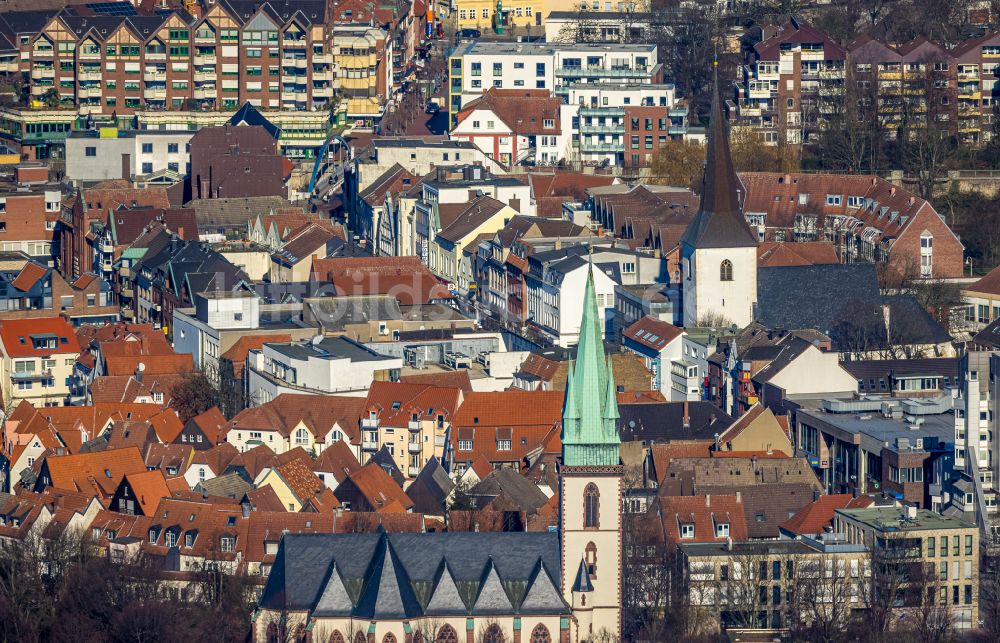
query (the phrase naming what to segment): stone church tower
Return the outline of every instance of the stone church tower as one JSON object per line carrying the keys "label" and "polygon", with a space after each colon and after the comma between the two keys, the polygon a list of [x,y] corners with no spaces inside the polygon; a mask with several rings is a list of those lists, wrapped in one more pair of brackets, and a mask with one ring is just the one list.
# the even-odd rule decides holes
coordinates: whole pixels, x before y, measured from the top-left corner
{"label": "stone church tower", "polygon": [[757,297],[757,235],[746,222],[741,205],[745,190],[734,170],[729,145],[718,79],[716,70],[710,119],[707,156],[699,212],[689,225],[681,239],[683,326],[688,327],[696,326],[701,321],[712,319],[714,324],[723,317],[726,324],[737,324],[741,329],[753,321],[753,310]]}
{"label": "stone church tower", "polygon": [[575,622],[571,627],[571,641],[586,641],[603,630],[618,638],[621,632],[622,569],[622,494],[623,468],[620,458],[620,441],[616,424],[619,414],[610,363],[605,357],[591,266],[584,294],[583,315],[576,358],[567,380],[563,412],[562,445],[562,465],[560,471],[560,524],[563,597],[573,607]]}

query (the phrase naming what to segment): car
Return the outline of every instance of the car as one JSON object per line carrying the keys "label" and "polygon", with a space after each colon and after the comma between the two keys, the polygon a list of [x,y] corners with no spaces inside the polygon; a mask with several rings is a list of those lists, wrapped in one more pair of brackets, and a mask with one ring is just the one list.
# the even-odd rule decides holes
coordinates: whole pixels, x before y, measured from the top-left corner
{"label": "car", "polygon": [[430,114],[437,114],[440,110],[440,106],[435,102],[431,101],[426,104],[425,113]]}
{"label": "car", "polygon": [[464,28],[459,30],[458,37],[463,38],[480,38],[482,34],[480,30],[471,28]]}

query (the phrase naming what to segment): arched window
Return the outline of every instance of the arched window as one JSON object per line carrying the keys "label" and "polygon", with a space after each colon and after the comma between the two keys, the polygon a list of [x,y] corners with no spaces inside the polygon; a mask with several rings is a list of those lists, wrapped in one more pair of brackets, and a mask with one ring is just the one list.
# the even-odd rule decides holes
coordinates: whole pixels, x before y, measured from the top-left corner
{"label": "arched window", "polygon": [[396,643],[396,638],[392,633],[387,633],[383,638],[383,642],[381,643]]}
{"label": "arched window", "polygon": [[483,643],[505,643],[506,639],[499,625],[495,623],[491,623],[487,628],[482,638]]}
{"label": "arched window", "polygon": [[294,643],[305,643],[306,639],[306,630],[304,624],[300,623],[296,627],[293,639]]}
{"label": "arched window", "polygon": [[530,640],[530,643],[551,643],[552,640],[548,630],[544,624],[539,624],[533,629]]}
{"label": "arched window", "polygon": [[593,542],[589,542],[585,549],[585,560],[588,570],[589,575],[592,579],[596,579],[596,573],[597,551],[596,546]]}
{"label": "arched window", "polygon": [[439,629],[434,643],[458,643],[458,637],[456,632],[450,625],[446,624]]}
{"label": "arched window", "polygon": [[367,643],[367,637],[365,633],[359,630],[354,637],[354,643]]}
{"label": "arched window", "polygon": [[412,639],[412,643],[425,643],[423,635],[419,630],[413,633]]}
{"label": "arched window", "polygon": [[301,428],[296,431],[295,438],[295,445],[308,445],[308,434],[307,429]]}
{"label": "arched window", "polygon": [[280,638],[279,633],[279,628],[277,623],[272,621],[268,626],[267,631],[267,643],[279,643]]}
{"label": "arched window", "polygon": [[599,528],[599,492],[595,484],[591,483],[585,488],[584,495],[584,528]]}
{"label": "arched window", "polygon": [[722,261],[720,268],[720,281],[733,281],[733,266],[730,260],[727,259]]}
{"label": "arched window", "polygon": [[328,640],[328,643],[345,643],[343,636],[338,630],[334,630],[331,634]]}

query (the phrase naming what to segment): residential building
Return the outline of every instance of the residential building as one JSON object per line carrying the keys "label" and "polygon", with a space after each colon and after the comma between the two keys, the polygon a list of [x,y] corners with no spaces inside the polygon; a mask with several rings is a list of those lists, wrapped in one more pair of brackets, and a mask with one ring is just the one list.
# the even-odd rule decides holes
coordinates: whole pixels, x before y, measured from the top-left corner
{"label": "residential building", "polygon": [[[746,541],[731,540],[727,543],[679,543],[679,579],[686,604],[692,609],[703,634],[729,629],[773,631],[783,629],[794,623],[833,618],[846,618],[851,611],[865,609],[871,576],[868,550],[864,544],[844,541],[842,534],[825,534],[820,537],[796,540]],[[724,525],[716,518],[716,530]]]}
{"label": "residential building", "polygon": [[652,389],[660,391],[668,401],[696,401],[700,399],[699,391],[692,395],[686,386],[674,387],[672,375],[675,368],[683,369],[685,378],[688,365],[682,363],[683,340],[684,330],[676,327],[667,322],[644,316],[627,328],[622,335],[622,345],[624,349],[639,356],[652,374]]}
{"label": "residential building", "polygon": [[[467,141],[441,137],[391,137],[382,136],[371,139],[371,163],[374,168],[379,168],[383,171],[398,163],[414,175],[425,176],[437,167],[448,167],[474,164],[489,167],[492,172],[499,173],[503,169],[493,161],[478,147]],[[362,159],[362,171],[368,173],[363,158],[359,152],[358,156]]]}
{"label": "residential building", "polygon": [[834,244],[837,254],[844,263],[867,262],[885,265],[906,278],[954,278],[962,275],[964,250],[961,242],[929,202],[878,177],[854,175],[743,173],[740,177],[746,192],[741,192],[744,215],[760,241],[828,241]]}
{"label": "residential building", "polygon": [[451,124],[455,124],[458,114],[466,105],[492,87],[503,89],[538,89],[552,91],[561,96],[568,96],[570,85],[581,83],[633,83],[656,84],[662,81],[662,67],[657,61],[657,46],[653,44],[517,43],[475,41],[461,44],[449,57],[449,97],[448,108]]}
{"label": "residential building", "polygon": [[514,209],[491,197],[483,196],[471,200],[463,211],[454,216],[451,221],[436,232],[429,247],[427,258],[430,270],[461,295],[466,296],[474,289],[474,255],[478,248],[478,241],[485,236],[492,236],[518,214]]}
{"label": "residential building", "polygon": [[49,317],[57,313],[67,318],[73,326],[89,323],[105,323],[118,321],[119,313],[117,306],[112,305],[111,285],[93,274],[85,274],[70,284],[54,269],[31,260],[21,252],[0,252],[0,282],[6,286],[0,297],[0,318],[9,319],[39,317]]}
{"label": "residential building", "polygon": [[[874,553],[873,569],[879,563],[889,568],[878,572],[898,575],[902,601],[901,612],[917,612],[926,601],[946,608],[957,630],[974,629],[978,627],[979,601],[979,534],[976,526],[958,519],[945,517],[926,509],[883,507],[856,509],[839,509],[835,511],[834,532],[845,534],[848,542],[862,544]],[[935,597],[927,589],[934,589]]]}
{"label": "residential building", "polygon": [[30,96],[35,103],[52,94],[63,104],[72,105],[89,114],[130,116],[141,110],[191,109],[234,110],[245,101],[264,108],[292,110],[329,110],[332,93],[332,59],[326,45],[325,8],[322,3],[287,5],[281,1],[255,3],[246,7],[225,1],[211,6],[197,18],[182,10],[145,15],[103,15],[101,28],[71,6],[51,17],[35,34],[30,34],[25,52],[25,71],[30,73]]}
{"label": "residential building", "polygon": [[181,176],[188,174],[190,169],[189,143],[193,137],[193,132],[181,131],[119,130],[114,127],[71,132],[65,140],[66,178],[73,181],[89,182],[115,179],[136,180],[167,170]]}
{"label": "residential building", "polygon": [[344,111],[348,120],[361,127],[370,127],[379,122],[393,93],[393,66],[394,42],[381,27],[354,23],[346,24],[333,24],[330,31],[332,60],[332,66],[337,72],[332,86],[341,97],[341,104],[337,109]]}
{"label": "residential building", "polygon": [[337,296],[365,296],[390,294],[395,297],[402,306],[422,305],[448,302],[454,297],[417,257],[373,257],[359,258],[314,259],[310,278],[322,284],[330,284]]}
{"label": "residential building", "polygon": [[570,144],[569,125],[563,109],[564,103],[549,90],[537,89],[504,89],[489,87],[481,96],[464,105],[456,115],[450,134],[453,139],[470,141],[489,158],[508,168],[523,164],[554,164],[567,158]]}
{"label": "residential building", "polygon": [[250,350],[247,356],[247,382],[250,404],[256,406],[270,401],[283,393],[360,393],[367,390],[375,379],[396,380],[403,359],[383,355],[349,338],[318,336],[315,341],[283,343],[265,343],[260,350]]}
{"label": "residential building", "polygon": [[80,347],[72,327],[62,316],[41,318],[0,320],[0,379],[0,390],[8,404],[15,405],[22,400],[27,400],[37,407],[65,405],[69,396],[72,372]]}
{"label": "residential building", "polygon": [[734,115],[741,127],[748,127],[759,133],[761,143],[797,145],[817,141],[822,120],[843,109],[836,101],[843,100],[847,51],[824,33],[798,18],[792,18],[785,26],[770,37],[763,39],[764,28],[755,27],[750,30],[737,87],[738,96]]}

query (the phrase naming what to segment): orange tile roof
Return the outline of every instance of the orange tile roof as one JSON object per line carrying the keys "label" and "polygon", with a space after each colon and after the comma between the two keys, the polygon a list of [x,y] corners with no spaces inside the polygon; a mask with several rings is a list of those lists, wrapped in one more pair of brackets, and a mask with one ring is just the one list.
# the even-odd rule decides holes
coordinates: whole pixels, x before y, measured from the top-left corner
{"label": "orange tile roof", "polygon": [[656,481],[660,484],[667,475],[671,461],[677,458],[701,458],[708,457],[713,441],[693,442],[672,442],[663,444],[659,443],[650,445],[650,456],[654,465]]}
{"label": "orange tile roof", "polygon": [[28,261],[11,284],[16,289],[22,292],[30,290],[38,281],[48,273],[48,268],[42,266],[36,263]]}
{"label": "orange tile roof", "polygon": [[296,459],[278,466],[274,470],[282,479],[290,490],[301,503],[306,503],[321,491],[327,487],[312,470],[309,463]]}
{"label": "orange tile roof", "polygon": [[262,349],[264,343],[276,342],[292,342],[292,336],[287,333],[278,333],[267,335],[248,335],[241,337],[227,350],[219,357],[232,362],[235,377],[240,377],[244,367],[248,353],[252,350],[258,350]]}
{"label": "orange tile roof", "polygon": [[795,535],[810,535],[821,534],[827,526],[832,524],[836,510],[848,508],[866,508],[875,502],[867,496],[855,497],[851,494],[832,494],[823,496],[802,508],[790,518],[779,526],[782,531]]}
{"label": "orange tile roof", "polygon": [[351,474],[349,478],[368,501],[370,505],[378,511],[389,508],[396,502],[403,511],[408,510],[413,507],[413,502],[383,469],[376,463],[370,463],[357,471]]}
{"label": "orange tile roof", "polygon": [[317,281],[333,283],[338,295],[394,295],[402,305],[422,305],[441,299],[453,299],[453,295],[421,261],[419,257],[364,257],[354,258],[313,259],[311,274]]}
{"label": "orange tile roof", "polygon": [[1000,267],[997,267],[971,285],[966,286],[964,290],[977,293],[1000,295]]}
{"label": "orange tile roof", "polygon": [[360,438],[358,421],[365,402],[364,398],[347,396],[335,396],[285,393],[264,404],[243,410],[232,419],[227,430],[240,429],[257,429],[276,430],[286,438],[299,423],[304,424],[317,439],[325,439],[330,430],[336,425],[353,441]]}
{"label": "orange tile roof", "polygon": [[623,336],[657,352],[661,351],[669,344],[684,333],[684,330],[664,321],[659,320],[653,317],[646,315],[635,322],[624,331]]}
{"label": "orange tile roof", "polygon": [[138,449],[133,447],[117,449],[61,456],[50,456],[45,459],[45,466],[48,470],[51,487],[65,490],[98,494],[98,498],[110,499],[124,475],[146,472],[145,463]]}
{"label": "orange tile roof", "polygon": [[618,404],[635,404],[662,403],[668,401],[660,391],[652,390],[647,391],[628,391],[616,393]]}
{"label": "orange tile roof", "polygon": [[177,354],[172,352],[167,354],[132,356],[105,356],[105,375],[112,376],[125,376],[135,374],[141,363],[143,367],[143,377],[150,375],[188,373],[194,371],[193,355],[187,353]]}
{"label": "orange tile roof", "polygon": [[[457,461],[471,462],[483,454],[491,462],[521,462],[527,454],[537,449],[547,450],[554,447],[549,444],[553,429],[561,423],[563,391],[525,391],[518,388],[498,392],[473,392],[467,396],[452,421],[451,441]],[[510,450],[498,451],[498,442],[510,440]],[[465,443],[472,442],[472,450],[459,450],[459,441]]]}
{"label": "orange tile roof", "polygon": [[758,267],[771,267],[802,266],[822,264],[835,264],[840,262],[833,244],[825,241],[805,242],[786,242],[766,241],[760,243],[757,250],[758,260]]}
{"label": "orange tile roof", "polygon": [[200,414],[190,420],[201,430],[210,444],[218,444],[222,439],[227,429],[228,422],[218,407],[213,407]]}
{"label": "orange tile roof", "polygon": [[354,472],[360,469],[361,465],[346,442],[338,440],[323,450],[313,464],[314,472],[333,475],[338,484],[347,478]]}
{"label": "orange tile roof", "polygon": [[456,388],[433,386],[427,384],[377,381],[372,383],[365,401],[361,417],[367,417],[370,412],[376,413],[380,426],[395,427],[405,427],[414,415],[420,420],[436,420],[439,415],[450,421],[462,400],[462,392]]}
{"label": "orange tile roof", "polygon": [[[71,353],[74,357],[80,353],[80,347],[72,327],[64,317],[44,317],[27,319],[10,319],[0,320],[0,340],[3,344],[4,351],[8,356],[17,358],[24,357],[41,357],[57,354]],[[51,335],[55,336],[56,348],[33,348],[32,336]]]}
{"label": "orange tile roof", "polygon": [[162,471],[157,470],[126,474],[123,478],[123,483],[127,482],[131,489],[138,504],[142,511],[143,515],[149,516],[154,512],[162,499],[170,497],[171,493],[166,480]]}
{"label": "orange tile roof", "polygon": [[455,387],[461,389],[464,393],[468,393],[472,391],[471,381],[467,370],[463,369],[462,370],[425,373],[418,373],[400,376],[399,381],[406,383],[414,383],[427,384],[442,387]]}
{"label": "orange tile roof", "polygon": [[[743,500],[736,495],[674,496],[659,495],[657,499],[661,530],[664,540],[671,549],[679,543],[705,543],[726,542],[727,536],[718,536],[716,525],[722,523],[729,523],[728,537],[737,542],[748,540],[748,531]],[[694,524],[694,538],[680,538],[681,524]]]}

